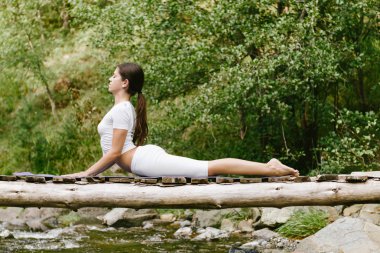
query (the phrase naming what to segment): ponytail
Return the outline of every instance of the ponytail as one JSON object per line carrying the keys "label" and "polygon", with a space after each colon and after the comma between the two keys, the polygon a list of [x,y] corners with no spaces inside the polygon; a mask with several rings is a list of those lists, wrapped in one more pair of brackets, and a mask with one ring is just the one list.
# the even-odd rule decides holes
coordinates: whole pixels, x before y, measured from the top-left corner
{"label": "ponytail", "polygon": [[137,99],[136,116],[136,125],[134,134],[134,138],[133,140],[136,145],[139,146],[143,145],[146,138],[148,134],[147,115],[146,112],[146,101],[144,95],[140,92],[139,91]]}
{"label": "ponytail", "polygon": [[132,96],[133,96],[137,93],[136,119],[136,123],[133,141],[137,146],[143,145],[146,138],[148,134],[148,130],[146,108],[146,101],[144,95],[142,94],[142,90],[144,82],[144,73],[142,69],[138,64],[132,63],[124,63],[117,65],[120,74],[123,80],[128,79],[129,83],[127,92]]}

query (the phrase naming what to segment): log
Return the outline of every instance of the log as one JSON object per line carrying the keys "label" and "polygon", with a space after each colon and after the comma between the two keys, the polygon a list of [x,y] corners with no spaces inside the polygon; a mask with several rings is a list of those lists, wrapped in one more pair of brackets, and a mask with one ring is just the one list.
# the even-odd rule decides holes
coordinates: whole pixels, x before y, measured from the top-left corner
{"label": "log", "polygon": [[0,206],[39,207],[54,207],[69,208],[75,210],[82,207],[126,207],[138,209],[147,208],[190,208],[215,209],[237,207],[278,207],[306,205],[333,205],[363,203],[380,203],[380,181],[369,180],[363,183],[313,182],[296,183],[290,182],[262,183],[244,184],[225,184],[183,185],[171,187],[161,187],[157,185],[122,184],[118,183],[86,184],[58,184],[50,182],[43,184],[36,184],[19,181],[0,181]]}

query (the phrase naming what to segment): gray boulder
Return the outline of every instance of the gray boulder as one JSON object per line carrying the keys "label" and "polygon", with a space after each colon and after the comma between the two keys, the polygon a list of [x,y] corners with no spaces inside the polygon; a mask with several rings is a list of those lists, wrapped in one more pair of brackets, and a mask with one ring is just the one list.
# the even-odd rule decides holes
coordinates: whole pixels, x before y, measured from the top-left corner
{"label": "gray boulder", "polygon": [[137,210],[128,208],[114,208],[103,217],[103,224],[105,224],[109,226],[118,227],[132,227],[141,226],[144,220],[149,220],[156,218],[158,215],[157,211],[156,211],[152,209],[141,209]]}
{"label": "gray boulder", "polygon": [[221,222],[221,224],[220,229],[224,231],[231,232],[233,232],[236,228],[236,224],[235,226],[234,222],[229,219],[223,219]]}
{"label": "gray boulder", "polygon": [[360,211],[363,205],[364,204],[354,204],[356,205],[352,205],[348,207],[343,210],[343,216],[350,216],[354,218],[358,217]]}
{"label": "gray boulder", "polygon": [[260,226],[269,227],[275,227],[286,222],[291,216],[295,210],[290,208],[281,208],[283,209],[275,208],[263,208],[262,211],[260,223],[261,223]]}
{"label": "gray boulder", "polygon": [[335,221],[313,235],[308,237],[300,242],[300,243],[295,251],[297,253],[305,252],[309,253],[330,252],[359,253],[375,253],[380,252],[380,227],[361,219],[357,218],[344,217]]}
{"label": "gray boulder", "polygon": [[268,229],[269,228],[264,228],[253,232],[252,235],[253,238],[255,239],[259,239],[267,241],[271,240],[271,239],[279,237],[280,235],[277,233]]}
{"label": "gray boulder", "polygon": [[358,217],[363,219],[376,225],[380,225],[380,204],[367,204],[363,205],[359,213]]}
{"label": "gray boulder", "polygon": [[238,229],[242,232],[253,232],[253,228],[252,226],[253,222],[250,218],[250,220],[243,220],[238,223]]}
{"label": "gray boulder", "polygon": [[19,219],[20,214],[24,211],[24,208],[16,207],[9,207],[5,208],[0,208],[0,222],[8,222],[12,220]]}

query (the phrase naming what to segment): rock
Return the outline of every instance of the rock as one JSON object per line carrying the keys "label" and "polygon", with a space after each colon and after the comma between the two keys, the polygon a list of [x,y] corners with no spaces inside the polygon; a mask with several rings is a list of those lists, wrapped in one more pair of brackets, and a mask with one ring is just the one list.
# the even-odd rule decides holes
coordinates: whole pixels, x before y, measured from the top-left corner
{"label": "rock", "polygon": [[27,230],[28,228],[27,223],[26,225],[25,221],[18,219],[14,220],[10,220],[9,222],[3,222],[4,229],[5,228],[11,230]]}
{"label": "rock", "polygon": [[360,211],[363,205],[364,204],[357,204],[353,205],[344,209],[343,211],[343,215],[346,216],[350,216],[354,218],[358,217]]}
{"label": "rock", "polygon": [[328,206],[313,206],[311,207],[307,207],[308,212],[309,211],[313,209],[316,210],[320,210],[325,212],[328,216],[328,221],[331,222],[332,222],[338,219],[339,218],[339,214],[338,210],[334,207]]}
{"label": "rock", "polygon": [[253,221],[253,223],[258,221],[259,220],[261,216],[261,212],[259,208],[251,208],[251,214],[252,212],[251,218]]}
{"label": "rock", "polygon": [[155,210],[151,209],[141,209],[136,211],[135,209],[125,208],[114,208],[103,217],[103,224],[105,224],[109,226],[120,227],[128,227],[141,226],[143,221],[151,219],[156,218],[158,214]]}
{"label": "rock", "polygon": [[192,231],[191,227],[181,227],[183,228],[179,228],[174,234],[174,237],[178,239],[188,238],[192,235]]}
{"label": "rock", "polygon": [[71,210],[60,208],[37,208],[31,207],[29,208],[25,208],[23,212],[19,215],[19,218],[26,220],[37,219],[41,219],[43,220],[52,217],[57,217],[64,214],[68,214],[70,211]]}
{"label": "rock", "polygon": [[183,220],[185,221],[180,221],[179,223],[181,228],[182,227],[187,227],[191,226],[191,222],[188,220]]}
{"label": "rock", "polygon": [[175,221],[176,217],[175,218],[174,214],[170,213],[163,213],[165,214],[161,214],[160,217],[161,220],[167,222],[171,222]]}
{"label": "rock", "polygon": [[345,217],[335,221],[334,223],[330,224],[313,235],[308,237],[300,242],[295,252],[299,253],[302,252],[314,253],[321,252],[336,252],[355,253],[359,252],[361,253],[380,252],[380,227],[358,218]]}
{"label": "rock", "polygon": [[275,227],[279,225],[284,223],[290,218],[294,211],[294,209],[286,208],[278,209],[280,208],[263,208],[262,210],[261,219],[260,221],[263,226],[271,227]]}
{"label": "rock", "polygon": [[267,228],[264,228],[253,232],[252,235],[253,238],[256,239],[261,239],[267,241],[271,240],[273,238],[279,237],[279,234]]}
{"label": "rock", "polygon": [[224,216],[228,216],[230,213],[234,214],[242,209],[238,208],[229,208],[231,209],[213,210],[206,211],[204,210],[197,210],[193,216],[193,225],[199,227],[217,227],[219,226],[221,221]]}
{"label": "rock", "polygon": [[34,231],[44,231],[48,230],[48,227],[47,227],[43,224],[41,219],[30,219],[32,220],[27,220],[26,223],[29,228]]}
{"label": "rock", "polygon": [[150,229],[154,227],[153,223],[152,223],[148,221],[145,221],[141,224],[143,225],[143,229]]}
{"label": "rock", "polygon": [[235,224],[229,219],[223,219],[221,222],[221,224],[220,229],[224,231],[231,232],[235,230],[236,228]]}
{"label": "rock", "polygon": [[256,241],[249,242],[244,244],[240,246],[240,248],[245,249],[257,249],[261,244],[263,240],[254,240]]}
{"label": "rock", "polygon": [[0,234],[0,238],[9,239],[9,238],[13,238],[13,237],[12,233],[8,230],[4,229],[6,230],[1,231]]}
{"label": "rock", "polygon": [[191,210],[187,209],[184,211],[184,218],[187,220],[192,220],[193,216],[193,212]]}
{"label": "rock", "polygon": [[57,217],[51,217],[41,220],[41,223],[45,226],[50,229],[57,228],[59,226],[58,219]]}
{"label": "rock", "polygon": [[20,217],[24,210],[24,208],[14,207],[9,207],[5,208],[0,208],[0,222],[3,222],[4,227],[11,230],[18,229],[23,230],[21,229],[26,229],[28,228],[25,222],[25,220],[20,218]]}
{"label": "rock", "polygon": [[358,217],[363,219],[376,225],[380,225],[380,204],[367,204],[363,205],[359,213]]}
{"label": "rock", "polygon": [[29,207],[31,208],[26,208],[19,214],[18,218],[26,224],[31,230],[36,231],[45,231],[51,228],[56,228],[58,225],[58,218],[64,214],[68,214],[70,212],[68,209],[58,208],[41,208]]}
{"label": "rock", "polygon": [[10,222],[10,221],[18,219],[20,214],[24,211],[24,208],[14,207],[9,207],[5,208],[0,208],[0,222]]}
{"label": "rock", "polygon": [[241,221],[240,221],[238,225],[238,229],[243,232],[252,232],[253,230],[253,226],[252,228],[253,221],[251,220],[243,220]]}
{"label": "rock", "polygon": [[95,225],[101,225],[102,223],[103,218],[110,210],[107,208],[87,207],[83,208],[78,209],[77,214],[78,214],[80,219],[76,222],[76,224]]}
{"label": "rock", "polygon": [[229,233],[216,228],[211,227],[207,227],[207,228],[203,230],[205,231],[194,238],[192,239],[195,240],[209,240],[221,238],[225,238],[229,237]]}
{"label": "rock", "polygon": [[343,213],[344,205],[337,205],[339,206],[334,206],[334,207],[336,210],[339,216],[341,216]]}

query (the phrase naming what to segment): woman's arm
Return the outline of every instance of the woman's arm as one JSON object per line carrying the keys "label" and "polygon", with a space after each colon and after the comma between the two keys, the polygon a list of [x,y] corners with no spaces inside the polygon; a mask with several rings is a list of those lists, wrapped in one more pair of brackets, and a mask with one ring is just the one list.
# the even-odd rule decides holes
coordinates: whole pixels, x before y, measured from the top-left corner
{"label": "woman's arm", "polygon": [[128,131],[124,129],[113,129],[113,133],[112,146],[109,152],[108,152],[100,159],[93,165],[85,171],[77,173],[69,174],[63,176],[78,177],[95,176],[100,173],[106,170],[114,164],[115,164],[121,155]]}

